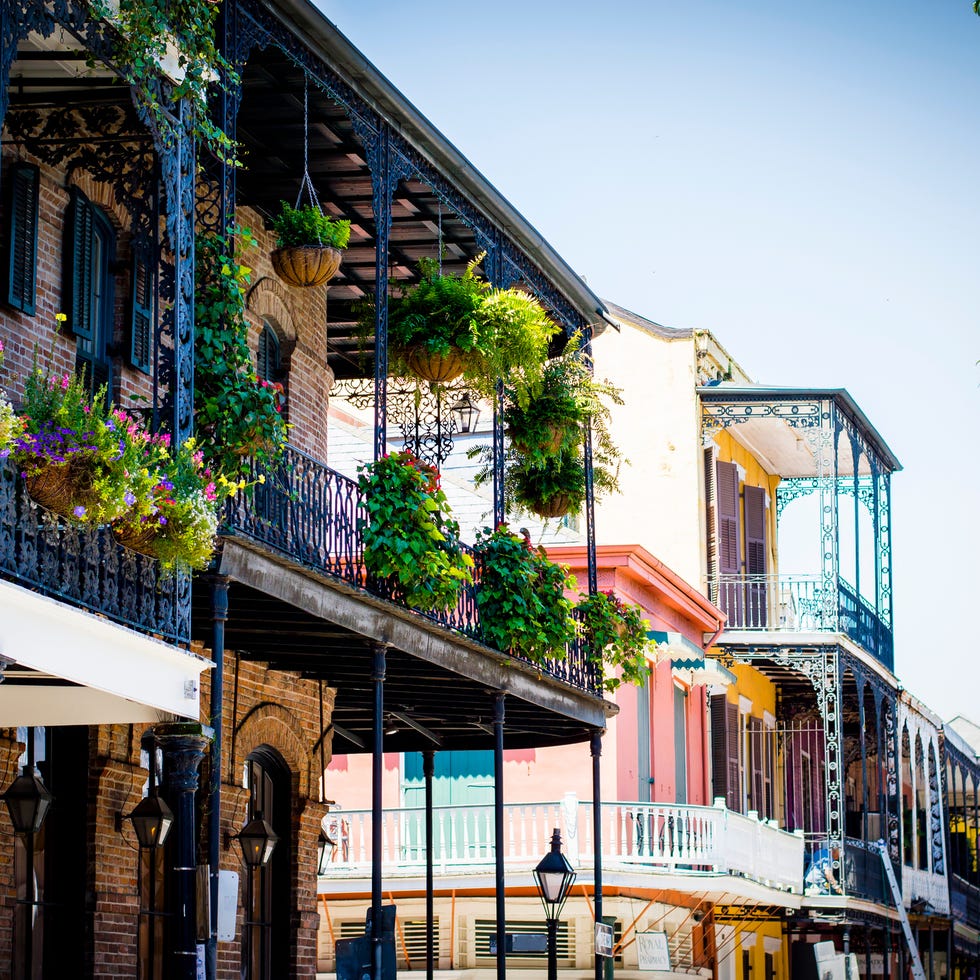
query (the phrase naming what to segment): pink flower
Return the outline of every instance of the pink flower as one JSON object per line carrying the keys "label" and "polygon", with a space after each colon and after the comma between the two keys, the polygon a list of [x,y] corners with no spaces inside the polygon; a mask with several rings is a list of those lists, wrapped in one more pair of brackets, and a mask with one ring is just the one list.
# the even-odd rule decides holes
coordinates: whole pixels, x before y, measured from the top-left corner
{"label": "pink flower", "polygon": [[62,390],[67,390],[69,386],[70,382],[70,377],[68,373],[65,373],[61,380],[61,386]]}

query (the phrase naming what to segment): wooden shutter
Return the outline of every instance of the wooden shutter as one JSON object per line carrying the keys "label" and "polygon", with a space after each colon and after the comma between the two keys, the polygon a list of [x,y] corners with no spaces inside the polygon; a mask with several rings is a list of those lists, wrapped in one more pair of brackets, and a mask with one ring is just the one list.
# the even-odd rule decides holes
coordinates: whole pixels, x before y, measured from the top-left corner
{"label": "wooden shutter", "polygon": [[92,207],[86,196],[72,187],[65,225],[63,303],[68,320],[67,325],[77,337],[92,344],[95,338],[95,327],[92,306],[92,295],[94,219]]}
{"label": "wooden shutter", "polygon": [[154,324],[155,320],[154,312],[153,251],[148,242],[133,243],[131,277],[130,362],[134,367],[146,373],[150,373],[151,369]]}
{"label": "wooden shutter", "polygon": [[744,626],[743,593],[742,583],[738,579],[741,573],[739,510],[739,476],[736,464],[717,461],[716,466],[716,495],[718,530],[718,571],[723,583],[719,590],[719,604],[728,617],[729,626]]}
{"label": "wooden shutter", "polygon": [[[766,517],[765,492],[762,488],[746,485],[744,489],[744,506],[746,549],[746,575],[751,576],[766,576]],[[746,625],[761,628],[767,625],[767,593],[765,581],[758,581],[749,580],[746,590]]]}
{"label": "wooden shutter", "polygon": [[37,166],[21,163],[11,165],[9,179],[11,188],[9,210],[10,215],[8,252],[9,256],[7,301],[10,306],[29,315],[35,315],[37,276],[37,249],[39,202],[39,172]]}
{"label": "wooden shutter", "polygon": [[712,796],[724,798],[729,809],[735,811],[740,811],[741,807],[739,756],[738,747],[739,733],[738,728],[738,706],[728,702],[726,695],[711,695],[710,702],[712,776]]}

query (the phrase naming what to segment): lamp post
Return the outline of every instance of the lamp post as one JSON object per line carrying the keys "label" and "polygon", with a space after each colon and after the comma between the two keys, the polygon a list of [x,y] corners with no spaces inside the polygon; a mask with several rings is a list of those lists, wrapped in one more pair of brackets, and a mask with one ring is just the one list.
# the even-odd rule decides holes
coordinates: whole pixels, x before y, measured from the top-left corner
{"label": "lamp post", "polygon": [[26,853],[26,880],[27,892],[24,904],[27,908],[25,969],[24,976],[29,978],[33,976],[34,919],[37,901],[35,888],[34,849],[35,835],[39,832],[53,800],[52,796],[35,769],[34,741],[35,734],[33,726],[28,729],[27,749],[27,763],[20,774],[2,795],[16,834],[23,837]]}
{"label": "lamp post", "polygon": [[551,849],[533,870],[534,877],[545,912],[548,932],[548,980],[557,980],[557,938],[558,922],[560,914],[576,877],[576,873],[561,850],[561,841],[559,828],[554,828],[551,844]]}
{"label": "lamp post", "polygon": [[279,839],[270,824],[263,818],[262,813],[257,811],[252,818],[238,834],[231,839],[238,839],[246,867],[246,907],[243,928],[243,938],[246,950],[252,946],[252,928],[255,923],[255,898],[253,877],[256,869],[268,865]]}

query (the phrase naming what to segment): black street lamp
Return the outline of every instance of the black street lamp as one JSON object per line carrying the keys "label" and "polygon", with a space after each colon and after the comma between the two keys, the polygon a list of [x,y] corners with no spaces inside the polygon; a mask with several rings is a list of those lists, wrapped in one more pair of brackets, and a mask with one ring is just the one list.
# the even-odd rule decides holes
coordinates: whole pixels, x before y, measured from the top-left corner
{"label": "black street lamp", "polygon": [[559,828],[554,828],[550,852],[539,862],[533,873],[546,916],[548,932],[548,980],[557,980],[557,933],[560,914],[576,877],[576,873],[561,850],[561,841]]}

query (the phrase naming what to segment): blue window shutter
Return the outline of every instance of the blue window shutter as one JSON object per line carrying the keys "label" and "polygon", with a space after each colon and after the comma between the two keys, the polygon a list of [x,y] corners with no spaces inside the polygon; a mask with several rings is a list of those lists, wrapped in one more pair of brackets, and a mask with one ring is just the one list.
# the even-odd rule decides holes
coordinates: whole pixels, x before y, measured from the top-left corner
{"label": "blue window shutter", "polygon": [[7,279],[7,301],[10,306],[29,315],[34,315],[36,306],[37,248],[39,203],[39,172],[36,166],[16,162],[10,169],[10,214],[8,251],[9,259]]}
{"label": "blue window shutter", "polygon": [[92,342],[95,338],[95,326],[92,309],[93,243],[93,209],[87,198],[78,189],[72,188],[65,224],[63,295],[64,311],[68,317],[67,326],[79,338]]}
{"label": "blue window shutter", "polygon": [[130,350],[129,359],[132,366],[146,373],[151,373],[154,323],[153,251],[147,242],[133,243],[132,252],[131,286]]}
{"label": "blue window shutter", "polygon": [[257,352],[257,374],[260,379],[271,382],[278,382],[280,373],[280,344],[277,336],[271,327],[266,322],[259,336]]}

